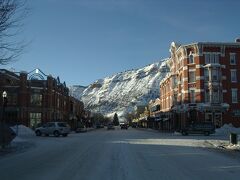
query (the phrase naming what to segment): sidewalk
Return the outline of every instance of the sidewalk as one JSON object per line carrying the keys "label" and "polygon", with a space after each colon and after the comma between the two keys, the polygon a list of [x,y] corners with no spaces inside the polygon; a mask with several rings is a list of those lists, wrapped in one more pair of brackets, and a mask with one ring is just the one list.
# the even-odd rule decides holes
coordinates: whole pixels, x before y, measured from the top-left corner
{"label": "sidewalk", "polygon": [[202,143],[202,147],[214,148],[224,150],[235,151],[239,151],[240,153],[240,144],[238,140],[238,144],[234,145],[235,144],[230,144],[229,134],[213,134],[209,136],[199,135],[199,136],[194,135],[182,136],[182,134],[178,132],[174,132],[158,130],[157,129],[145,128],[135,128],[133,129],[144,131],[163,134],[170,135],[173,137],[180,137],[184,139],[188,138],[191,139],[199,139],[199,138],[203,140]]}

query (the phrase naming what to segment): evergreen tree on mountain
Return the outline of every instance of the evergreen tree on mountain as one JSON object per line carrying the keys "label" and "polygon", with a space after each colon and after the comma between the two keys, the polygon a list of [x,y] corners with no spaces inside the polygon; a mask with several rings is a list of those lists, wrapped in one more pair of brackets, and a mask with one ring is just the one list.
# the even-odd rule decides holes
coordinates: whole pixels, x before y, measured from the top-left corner
{"label": "evergreen tree on mountain", "polygon": [[114,126],[118,126],[119,125],[119,121],[117,113],[114,114],[113,122]]}

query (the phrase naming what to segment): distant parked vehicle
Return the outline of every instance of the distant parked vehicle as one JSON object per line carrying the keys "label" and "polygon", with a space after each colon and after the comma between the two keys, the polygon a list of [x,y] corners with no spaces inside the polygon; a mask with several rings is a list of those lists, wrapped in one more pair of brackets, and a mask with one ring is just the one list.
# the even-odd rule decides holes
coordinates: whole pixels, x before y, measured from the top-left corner
{"label": "distant parked vehicle", "polygon": [[65,137],[70,133],[70,126],[65,122],[49,122],[45,124],[44,124],[41,126],[35,129],[35,132],[36,136],[47,135],[45,136],[54,135],[55,137],[59,137],[61,135]]}
{"label": "distant parked vehicle", "polygon": [[114,130],[115,128],[113,124],[111,122],[109,125],[108,123],[107,130]]}
{"label": "distant parked vehicle", "polygon": [[203,122],[199,123],[195,123],[191,124],[187,127],[182,130],[182,135],[195,134],[203,134],[207,136],[211,134],[215,133],[215,128],[214,124],[206,122]]}
{"label": "distant parked vehicle", "polygon": [[79,126],[81,127],[77,127],[75,130],[76,134],[77,133],[87,132],[87,128],[84,126]]}
{"label": "distant parked vehicle", "polygon": [[99,123],[97,123],[96,126],[96,128],[104,128],[104,125]]}
{"label": "distant parked vehicle", "polygon": [[126,124],[122,124],[121,127],[121,129],[126,129],[127,130],[128,129],[128,125]]}

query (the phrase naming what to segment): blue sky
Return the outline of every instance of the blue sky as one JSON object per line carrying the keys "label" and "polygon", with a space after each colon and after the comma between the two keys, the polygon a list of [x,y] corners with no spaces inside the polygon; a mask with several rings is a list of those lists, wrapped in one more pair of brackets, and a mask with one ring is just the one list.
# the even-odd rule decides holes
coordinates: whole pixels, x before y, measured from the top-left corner
{"label": "blue sky", "polygon": [[240,36],[240,25],[239,21],[240,15],[239,9],[240,5],[240,1],[236,0],[203,0],[199,1],[193,0],[169,0],[165,1],[157,0],[39,0],[28,0],[28,5],[30,12],[28,16],[25,20],[24,30],[21,36],[26,42],[31,42],[17,62],[4,66],[4,68],[8,68],[12,67],[18,71],[23,70],[30,71],[35,68],[39,68],[47,74],[51,74],[55,77],[59,76],[61,81],[66,81],[66,85],[87,85],[98,79],[123,71],[144,66],[169,56],[169,51],[170,43],[174,41],[182,44],[200,41],[222,41],[233,42],[235,38]]}

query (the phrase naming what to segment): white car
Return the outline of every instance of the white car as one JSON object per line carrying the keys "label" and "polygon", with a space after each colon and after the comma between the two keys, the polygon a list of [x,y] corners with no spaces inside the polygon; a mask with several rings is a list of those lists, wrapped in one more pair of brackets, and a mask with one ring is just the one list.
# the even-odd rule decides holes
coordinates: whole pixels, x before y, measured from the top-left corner
{"label": "white car", "polygon": [[40,127],[36,128],[35,131],[36,136],[40,136],[44,134],[44,135],[48,136],[49,135],[54,135],[55,137],[59,137],[61,135],[65,137],[70,133],[70,126],[65,122],[49,122],[45,124]]}

